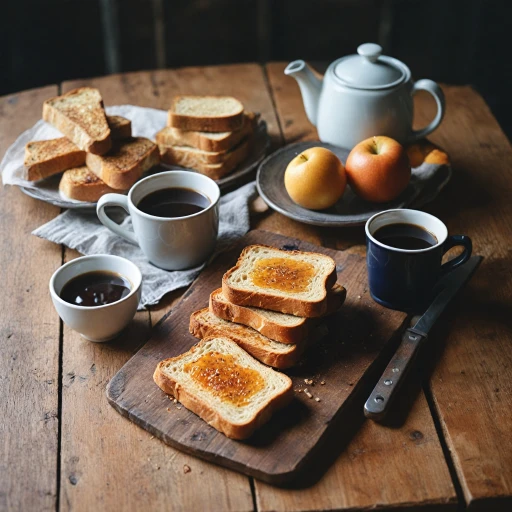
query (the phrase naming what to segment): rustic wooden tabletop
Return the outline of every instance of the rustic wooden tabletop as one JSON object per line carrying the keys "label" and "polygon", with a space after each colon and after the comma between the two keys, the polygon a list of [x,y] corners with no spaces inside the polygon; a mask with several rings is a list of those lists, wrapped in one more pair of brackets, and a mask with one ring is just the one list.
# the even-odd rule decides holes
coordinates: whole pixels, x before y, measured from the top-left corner
{"label": "rustic wooden tabletop", "polygon": [[[15,186],[0,189],[0,348],[0,510],[159,510],[286,511],[394,509],[445,510],[512,510],[512,279],[512,148],[482,98],[470,87],[446,86],[447,118],[430,139],[448,151],[453,161],[454,177],[440,197],[425,209],[444,220],[451,232],[471,235],[475,253],[485,257],[480,269],[435,332],[421,355],[417,375],[408,389],[409,405],[395,424],[379,425],[361,418],[363,396],[354,409],[354,432],[339,450],[336,459],[314,485],[304,489],[279,489],[176,451],[119,415],[107,402],[104,389],[109,380],[147,339],[152,326],[176,303],[182,292],[170,294],[159,307],[140,313],[122,342],[94,345],[61,324],[49,298],[48,281],[53,271],[79,253],[33,237],[31,231],[59,214],[59,209],[23,195]],[[0,156],[21,132],[40,119],[43,99],[85,84],[99,87],[107,105],[130,104],[167,109],[174,94],[231,94],[241,99],[248,109],[260,112],[267,122],[274,149],[290,142],[317,138],[315,128],[307,121],[296,82],[283,75],[284,63],[272,63],[264,67],[252,64],[133,73],[52,85],[0,98]],[[342,250],[364,252],[362,228],[325,229],[302,225],[271,211],[254,216],[253,226]],[[416,97],[416,122],[422,126],[433,116],[435,107],[428,96]]]}

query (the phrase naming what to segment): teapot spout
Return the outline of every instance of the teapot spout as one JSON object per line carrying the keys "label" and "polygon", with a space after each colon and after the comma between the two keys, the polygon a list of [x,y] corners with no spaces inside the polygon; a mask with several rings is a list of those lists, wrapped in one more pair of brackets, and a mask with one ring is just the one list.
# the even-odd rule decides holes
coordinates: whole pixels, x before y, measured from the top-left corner
{"label": "teapot spout", "polygon": [[312,71],[305,61],[301,60],[297,60],[289,63],[284,72],[287,75],[294,77],[298,82],[301,92],[306,113],[308,118],[313,125],[317,125],[318,104],[322,87],[322,82]]}

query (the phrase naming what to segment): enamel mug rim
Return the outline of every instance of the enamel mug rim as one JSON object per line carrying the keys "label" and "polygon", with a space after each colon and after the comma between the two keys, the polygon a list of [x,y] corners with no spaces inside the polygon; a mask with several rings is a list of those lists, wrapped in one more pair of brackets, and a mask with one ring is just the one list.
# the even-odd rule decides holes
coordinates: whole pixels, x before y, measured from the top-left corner
{"label": "enamel mug rim", "polygon": [[[439,219],[433,215],[419,210],[409,209],[389,209],[378,213],[372,216],[365,224],[365,233],[368,239],[373,243],[384,249],[399,253],[414,254],[426,253],[437,249],[445,243],[448,237],[448,230],[445,224]],[[433,234],[437,240],[437,244],[431,246],[423,249],[403,249],[390,246],[378,241],[373,235],[377,229],[384,226],[398,223],[402,223],[413,224],[419,226]],[[379,221],[382,216],[391,216],[390,222]],[[420,219],[428,219],[427,226]],[[372,224],[376,224],[375,228]]]}

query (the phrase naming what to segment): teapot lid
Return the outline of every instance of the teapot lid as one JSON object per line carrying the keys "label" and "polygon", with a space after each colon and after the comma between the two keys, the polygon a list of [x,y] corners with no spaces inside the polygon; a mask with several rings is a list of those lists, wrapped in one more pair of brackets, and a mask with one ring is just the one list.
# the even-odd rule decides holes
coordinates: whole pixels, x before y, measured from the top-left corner
{"label": "teapot lid", "polygon": [[390,87],[396,85],[402,81],[407,74],[407,68],[398,60],[385,56],[381,56],[382,48],[380,45],[372,43],[366,43],[359,46],[357,50],[358,55],[352,55],[339,59],[335,64],[333,69],[335,76],[347,86],[360,89],[377,89]]}

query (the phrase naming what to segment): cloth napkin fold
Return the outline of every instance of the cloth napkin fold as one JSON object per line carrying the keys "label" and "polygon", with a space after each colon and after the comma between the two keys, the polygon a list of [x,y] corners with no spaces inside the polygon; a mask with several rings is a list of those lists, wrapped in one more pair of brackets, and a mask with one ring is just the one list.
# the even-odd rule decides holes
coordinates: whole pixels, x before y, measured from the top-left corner
{"label": "cloth napkin fold", "polygon": [[[166,293],[189,285],[196,277],[205,265],[182,271],[166,271],[153,266],[146,258],[141,249],[115,234],[100,223],[95,213],[87,213],[68,210],[51,221],[33,231],[32,234],[58,244],[63,244],[85,255],[104,254],[118,255],[127,258],[138,266],[143,275],[142,296],[139,309],[144,309],[148,306],[157,304]],[[247,233],[250,227],[249,204],[257,195],[255,182],[251,182],[220,198],[219,233],[215,254],[225,251],[235,241]],[[131,218],[123,213],[117,212],[112,215],[113,220],[131,229]]]}

